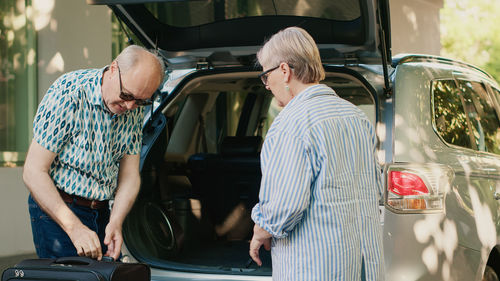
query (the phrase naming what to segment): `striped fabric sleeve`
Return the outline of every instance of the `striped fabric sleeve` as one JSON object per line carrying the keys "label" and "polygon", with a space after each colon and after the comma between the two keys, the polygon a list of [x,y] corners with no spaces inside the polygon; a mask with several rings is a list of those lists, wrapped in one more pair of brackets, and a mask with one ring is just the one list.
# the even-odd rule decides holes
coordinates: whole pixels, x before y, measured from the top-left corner
{"label": "striped fabric sleeve", "polygon": [[[374,158],[376,169],[375,174],[376,172],[376,183],[378,188],[378,192],[379,200],[383,199],[384,197],[384,193],[383,176],[383,172],[378,160],[377,153],[378,152],[374,151]],[[375,151],[376,149],[376,145],[374,149]]]}
{"label": "striped fabric sleeve", "polygon": [[384,193],[384,186],[382,182],[383,176],[383,172],[381,168],[378,160],[377,147],[378,140],[376,134],[374,126],[367,120],[364,121],[367,125],[367,130],[370,134],[372,141],[372,145],[373,149],[372,151],[373,155],[373,159],[375,162],[374,164],[376,168],[375,172],[376,174],[376,181],[378,192],[379,200],[383,199]]}
{"label": "striped fabric sleeve", "polygon": [[310,191],[312,176],[310,161],[310,157],[305,143],[298,137],[286,132],[277,132],[274,136],[267,138],[261,155],[263,164],[261,186],[259,197],[259,203],[252,209],[252,218],[254,222],[263,228],[275,238],[283,238],[288,236],[289,232],[293,230],[297,223],[301,221],[304,210],[308,207],[310,199]]}

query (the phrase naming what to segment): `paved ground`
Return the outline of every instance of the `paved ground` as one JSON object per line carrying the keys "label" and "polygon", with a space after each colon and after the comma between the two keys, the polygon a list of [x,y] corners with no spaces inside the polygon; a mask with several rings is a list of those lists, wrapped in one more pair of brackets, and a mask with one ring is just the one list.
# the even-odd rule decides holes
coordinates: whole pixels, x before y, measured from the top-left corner
{"label": "paved ground", "polygon": [[0,257],[0,277],[2,272],[9,267],[10,267],[16,264],[22,260],[27,259],[33,258],[37,258],[36,254],[27,254],[23,255],[19,255],[6,257]]}

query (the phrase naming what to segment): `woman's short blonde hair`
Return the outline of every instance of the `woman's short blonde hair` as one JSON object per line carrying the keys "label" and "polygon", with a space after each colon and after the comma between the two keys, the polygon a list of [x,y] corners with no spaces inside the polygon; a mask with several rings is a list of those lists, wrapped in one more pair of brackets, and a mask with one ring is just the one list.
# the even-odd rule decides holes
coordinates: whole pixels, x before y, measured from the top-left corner
{"label": "woman's short blonde hair", "polygon": [[273,35],[264,45],[257,54],[257,58],[261,66],[264,64],[274,67],[283,62],[287,63],[293,67],[293,73],[297,79],[303,83],[316,83],[324,79],[325,75],[318,48],[313,38],[304,29],[297,27],[289,27]]}

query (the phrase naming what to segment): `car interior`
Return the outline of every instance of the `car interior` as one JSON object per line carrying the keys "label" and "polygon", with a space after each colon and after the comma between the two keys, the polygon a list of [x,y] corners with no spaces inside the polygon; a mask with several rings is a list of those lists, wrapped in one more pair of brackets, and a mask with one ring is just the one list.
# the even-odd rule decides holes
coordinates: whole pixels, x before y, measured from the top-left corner
{"label": "car interior", "polygon": [[[167,268],[177,267],[184,270],[261,275],[269,275],[271,271],[270,253],[262,249],[261,255],[263,266],[259,267],[251,261],[248,252],[253,226],[251,210],[258,201],[261,174],[259,154],[266,134],[272,122],[281,109],[254,72],[244,72],[207,75],[194,78],[169,94],[175,96],[162,113],[166,118],[166,124],[148,154],[141,173],[142,185],[140,194],[124,225],[124,237],[128,250],[141,261]],[[338,95],[360,107],[375,125],[376,108],[374,99],[360,81],[346,74],[330,73],[323,82],[334,89]]]}

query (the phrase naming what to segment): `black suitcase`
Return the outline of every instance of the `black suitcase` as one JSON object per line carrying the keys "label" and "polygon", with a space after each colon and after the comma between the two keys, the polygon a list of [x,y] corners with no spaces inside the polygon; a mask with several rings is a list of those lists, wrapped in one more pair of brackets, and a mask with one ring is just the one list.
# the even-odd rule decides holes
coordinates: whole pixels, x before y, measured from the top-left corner
{"label": "black suitcase", "polygon": [[81,281],[150,281],[150,269],[147,265],[139,263],[124,263],[112,261],[99,261],[84,257],[66,257],[57,259],[27,259],[4,271],[2,275],[2,281],[16,280],[33,281],[49,280],[70,281],[76,280]]}

